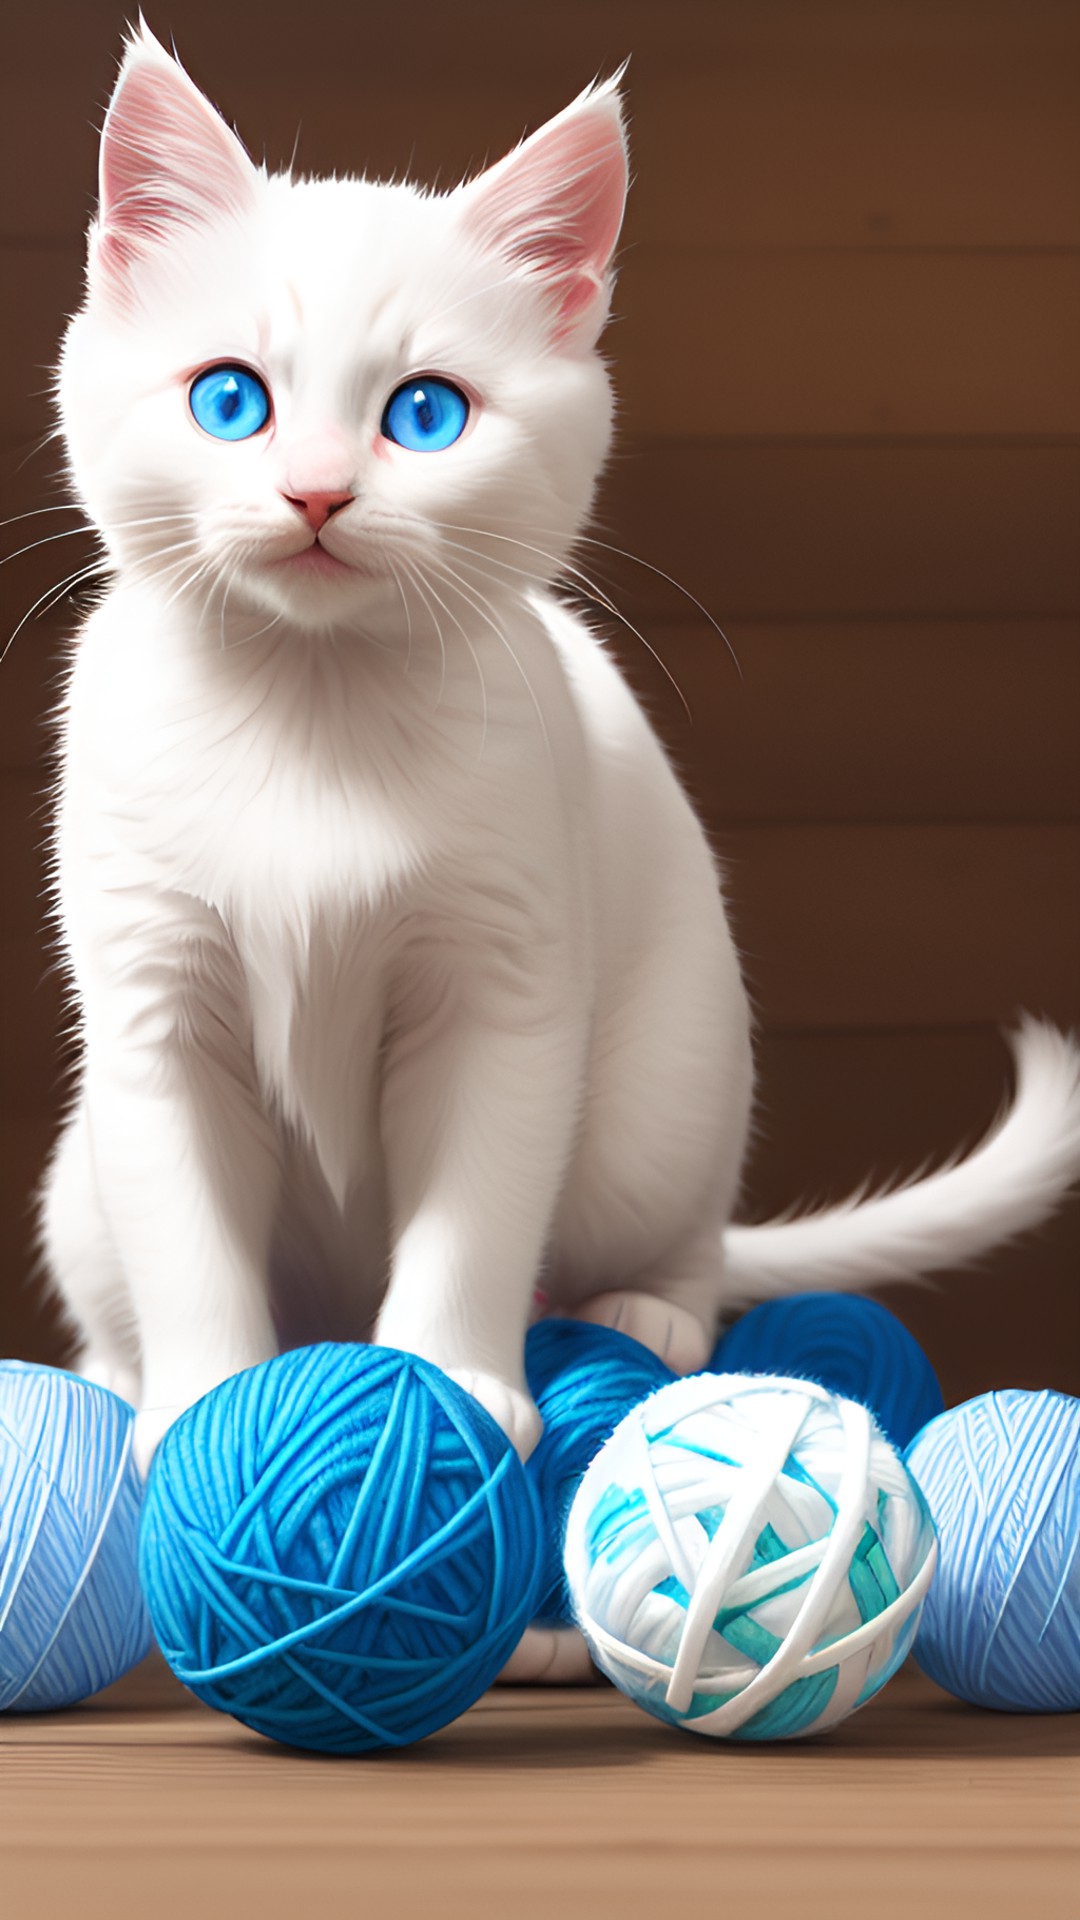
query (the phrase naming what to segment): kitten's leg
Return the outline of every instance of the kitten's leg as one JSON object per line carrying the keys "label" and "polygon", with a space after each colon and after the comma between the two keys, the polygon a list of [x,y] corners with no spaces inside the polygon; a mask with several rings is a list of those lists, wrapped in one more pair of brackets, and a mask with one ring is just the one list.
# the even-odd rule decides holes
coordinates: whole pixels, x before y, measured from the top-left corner
{"label": "kitten's leg", "polygon": [[185,904],[187,940],[169,939],[170,925],[156,926],[152,953],[143,930],[137,955],[103,987],[99,976],[88,1013],[84,1095],[101,1206],[130,1289],[142,1356],[142,1389],[135,1444],[136,1456],[144,1470],[161,1435],[183,1409],[232,1374],[271,1356],[277,1349],[268,1288],[269,1245],[280,1182],[280,1162],[273,1130],[259,1100],[237,962],[226,952],[190,939],[197,903]]}
{"label": "kitten's leg", "polygon": [[45,1265],[81,1338],[81,1350],[75,1364],[81,1374],[137,1406],[140,1392],[140,1362],[135,1318],[122,1266],[101,1207],[92,1159],[85,1105],[81,1099],[63,1128],[41,1186],[38,1209],[39,1242]]}
{"label": "kitten's leg", "polygon": [[239,1089],[204,1059],[157,1078],[153,1090],[117,1071],[116,1064],[87,1063],[87,1103],[104,1208],[122,1262],[138,1324],[142,1361],[142,1391],[136,1433],[136,1457],[144,1471],[163,1432],[188,1405],[231,1375],[270,1356],[277,1350],[267,1287],[268,1246],[278,1171],[263,1119],[238,1097]]}
{"label": "kitten's leg", "polygon": [[553,1228],[551,1310],[620,1328],[660,1354],[679,1373],[704,1367],[715,1341],[723,1291],[723,1233],[734,1205],[750,1119],[752,1074],[749,1010],[715,882],[706,872],[697,899],[653,916],[647,962],[628,972],[620,988],[609,982],[596,1024],[585,1118]]}
{"label": "kitten's leg", "polygon": [[[727,934],[713,914],[710,938],[666,947],[659,936],[653,943],[653,966],[639,974],[632,997],[603,1011],[595,1029],[584,1122],[553,1226],[550,1311],[617,1327],[661,1355],[677,1373],[705,1367],[714,1343],[722,1289],[722,1233],[734,1201],[749,1120],[751,1077],[748,1012]],[[501,1684],[581,1685],[597,1678],[586,1642],[576,1627],[530,1626],[499,1678]]]}
{"label": "kitten's leg", "polygon": [[583,1066],[585,1021],[565,983],[538,1016],[521,994],[500,1012],[497,1004],[485,1004],[485,1017],[454,1013],[437,1032],[416,1033],[388,1060],[383,1095],[382,1128],[395,1233],[389,1290],[378,1323],[377,1340],[430,1358],[484,1403],[525,1458],[539,1437],[540,1420],[524,1378],[524,1340],[549,1224],[571,1146]]}

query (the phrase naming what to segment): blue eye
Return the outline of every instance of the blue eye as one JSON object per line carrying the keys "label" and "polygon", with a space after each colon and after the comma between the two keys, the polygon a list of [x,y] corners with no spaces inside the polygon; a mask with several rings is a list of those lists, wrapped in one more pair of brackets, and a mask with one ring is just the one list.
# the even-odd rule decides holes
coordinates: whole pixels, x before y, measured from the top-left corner
{"label": "blue eye", "polygon": [[469,403],[461,392],[447,381],[437,378],[425,378],[405,383],[392,394],[385,408],[381,424],[381,432],[385,438],[409,450],[429,452],[441,451],[455,442],[463,432],[469,415]]}
{"label": "blue eye", "polygon": [[237,366],[218,366],[199,375],[192,384],[189,395],[190,409],[197,424],[210,435],[223,440],[236,441],[252,437],[265,425],[270,413],[269,395],[262,381],[247,369]]}

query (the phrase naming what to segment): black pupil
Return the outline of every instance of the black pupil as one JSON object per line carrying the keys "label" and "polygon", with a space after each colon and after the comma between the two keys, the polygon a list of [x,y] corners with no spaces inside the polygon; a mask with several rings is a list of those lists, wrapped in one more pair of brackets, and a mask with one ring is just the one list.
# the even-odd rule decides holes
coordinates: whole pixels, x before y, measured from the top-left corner
{"label": "black pupil", "polygon": [[226,419],[232,419],[240,409],[241,397],[238,383],[231,378],[224,388],[221,400],[221,411]]}
{"label": "black pupil", "polygon": [[435,424],[435,411],[431,401],[423,389],[418,389],[414,396],[414,403],[419,424],[425,432],[429,432]]}

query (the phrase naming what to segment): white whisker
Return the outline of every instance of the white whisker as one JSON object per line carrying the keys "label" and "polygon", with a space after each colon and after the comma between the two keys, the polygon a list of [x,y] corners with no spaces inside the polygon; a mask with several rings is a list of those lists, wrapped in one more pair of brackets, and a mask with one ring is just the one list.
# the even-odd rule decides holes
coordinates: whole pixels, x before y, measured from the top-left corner
{"label": "white whisker", "polygon": [[224,651],[234,651],[259,639],[281,622],[284,617],[283,613],[279,612],[253,634],[226,645]]}
{"label": "white whisker", "polygon": [[[504,631],[476,600],[471,597],[472,591],[447,563],[443,561],[441,571],[455,583],[458,591],[487,622],[510,656],[526,687],[536,713],[551,765],[556,768],[556,763],[542,709],[529,679]],[[478,597],[489,609],[491,604],[482,594]]]}
{"label": "white whisker", "polygon": [[189,591],[214,563],[213,557],[203,561],[194,571],[191,575],[181,581],[164,602],[158,611],[162,613],[166,612],[179,596]]}
{"label": "white whisker", "polygon": [[43,513],[66,512],[77,512],[85,515],[85,509],[77,503],[43,505],[6,518],[0,522],[0,528],[17,523],[28,518],[35,517]]}
{"label": "white whisker", "polygon": [[413,632],[411,614],[406,595],[400,577],[388,555],[387,563],[401,599],[405,615],[407,630],[407,649],[405,667],[404,672],[408,675],[412,656]]}
{"label": "white whisker", "polygon": [[[48,543],[81,535],[101,539],[96,528],[84,524],[77,527],[63,530],[46,536],[0,558],[1,566]],[[174,514],[153,517],[127,522],[114,523],[115,530],[158,524],[164,521],[173,522],[188,518],[188,515]]]}
{"label": "white whisker", "polygon": [[44,591],[32,604],[23,616],[0,652],[0,665],[2,663],[17,637],[38,608],[55,595],[62,595],[65,590],[69,590],[85,579],[90,578],[104,570],[100,561],[79,568],[59,583],[55,583]]}
{"label": "white whisker", "polygon": [[439,594],[432,582],[429,573],[425,577],[426,586],[436,601],[454,622],[462,636],[469,651],[476,669],[480,684],[482,707],[482,723],[481,740],[478,760],[482,758],[488,729],[488,707],[486,686],[480,661],[464,626]]}
{"label": "white whisker", "polygon": [[445,642],[440,625],[425,591],[412,566],[408,561],[402,560],[407,576],[420,594],[433,625],[439,641],[441,660],[441,669],[439,691],[436,701],[436,711],[441,703],[445,686],[446,660]]}
{"label": "white whisker", "polygon": [[[225,635],[225,614],[230,592],[240,568],[241,563],[238,559],[233,561],[232,567],[227,573],[220,611],[219,626],[220,641],[222,652],[227,650]],[[206,604],[208,609],[210,597],[208,593]]]}
{"label": "white whisker", "polygon": [[[666,571],[629,550],[593,535],[576,533],[570,542],[572,548],[582,544],[594,546],[640,566],[666,581],[696,608],[724,643],[738,672],[742,675],[741,665],[729,638],[715,618],[693,593]],[[483,527],[460,525],[444,522],[432,522],[445,530],[520,545],[551,562],[560,571],[573,571],[573,564],[543,548],[532,546],[518,536],[500,535],[487,526]],[[526,526],[529,532],[565,539],[565,530],[547,528],[520,522],[515,516],[504,516],[502,524]]]}
{"label": "white whisker", "polygon": [[[643,634],[601,590],[578,568],[569,568],[583,583],[582,592],[608,612],[636,637],[655,660],[673,687],[687,715],[688,721],[693,724],[692,712],[681,687],[660,655]],[[481,555],[474,549],[459,542],[450,541],[446,543],[457,552],[469,554],[474,562],[484,559],[537,585],[544,584],[544,577],[531,571],[517,567],[495,555]],[[499,584],[496,576],[485,574],[493,584]]]}

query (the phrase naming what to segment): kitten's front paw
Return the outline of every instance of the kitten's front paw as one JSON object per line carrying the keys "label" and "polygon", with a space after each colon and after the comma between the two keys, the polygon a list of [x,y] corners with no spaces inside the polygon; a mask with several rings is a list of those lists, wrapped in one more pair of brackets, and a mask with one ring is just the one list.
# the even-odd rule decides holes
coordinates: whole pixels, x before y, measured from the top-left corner
{"label": "kitten's front paw", "polygon": [[527,1628],[515,1651],[497,1676],[496,1685],[519,1685],[578,1686],[597,1683],[601,1676],[592,1661],[586,1641],[575,1627],[534,1624]]}
{"label": "kitten's front paw", "polygon": [[655,1295],[642,1292],[614,1291],[593,1297],[570,1311],[570,1317],[611,1327],[635,1339],[655,1353],[677,1374],[688,1374],[707,1367],[711,1351],[708,1336],[697,1317],[684,1308]]}
{"label": "kitten's front paw", "polygon": [[542,1421],[534,1401],[527,1395],[496,1376],[474,1369],[453,1367],[445,1369],[449,1377],[462,1387],[487,1410],[506,1434],[522,1460],[526,1460],[537,1444],[542,1432]]}

